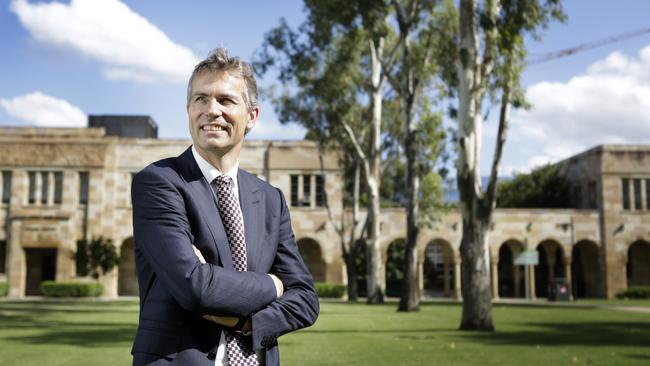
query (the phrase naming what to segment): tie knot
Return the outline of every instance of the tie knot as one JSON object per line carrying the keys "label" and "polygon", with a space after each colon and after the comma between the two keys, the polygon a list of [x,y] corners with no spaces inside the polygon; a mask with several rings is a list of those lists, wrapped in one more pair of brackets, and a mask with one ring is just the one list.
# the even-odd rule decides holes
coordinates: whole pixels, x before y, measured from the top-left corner
{"label": "tie knot", "polygon": [[227,188],[231,187],[232,182],[232,178],[225,174],[221,175],[214,179],[216,183],[219,188]]}

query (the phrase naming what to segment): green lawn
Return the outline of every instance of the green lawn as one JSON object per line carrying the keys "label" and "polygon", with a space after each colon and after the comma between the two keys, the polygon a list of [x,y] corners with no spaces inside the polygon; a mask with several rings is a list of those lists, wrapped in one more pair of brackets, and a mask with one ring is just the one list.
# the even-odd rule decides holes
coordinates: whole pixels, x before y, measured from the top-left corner
{"label": "green lawn", "polygon": [[[602,309],[534,306],[497,305],[494,310],[496,332],[492,334],[457,331],[461,309],[459,304],[426,303],[418,313],[397,313],[395,304],[378,306],[354,305],[332,302],[323,302],[320,319],[314,327],[281,337],[280,342],[283,365],[522,365],[650,365],[650,314]],[[0,305],[0,365],[125,365],[131,362],[129,351],[137,320],[137,302],[69,301],[27,302],[1,300]]]}

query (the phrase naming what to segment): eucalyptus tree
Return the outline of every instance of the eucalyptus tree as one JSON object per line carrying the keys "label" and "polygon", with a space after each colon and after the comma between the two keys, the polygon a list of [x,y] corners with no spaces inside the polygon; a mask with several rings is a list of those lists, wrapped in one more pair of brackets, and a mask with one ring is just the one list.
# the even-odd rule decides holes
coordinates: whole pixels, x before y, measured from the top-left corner
{"label": "eucalyptus tree", "polygon": [[[491,224],[495,201],[498,171],[506,138],[510,107],[526,106],[520,84],[520,80],[525,54],[525,38],[527,34],[539,39],[539,30],[547,27],[551,20],[565,20],[560,0],[459,0],[459,29],[457,63],[458,86],[457,139],[457,180],[463,224],[462,238],[460,247],[462,263],[461,267],[463,306],[460,330],[494,330],[492,314],[487,233]],[[491,166],[489,182],[485,191],[481,185],[480,162],[482,113],[484,109],[483,102],[486,97],[499,106],[498,127],[495,151]]]}
{"label": "eucalyptus tree", "polygon": [[[386,85],[386,76],[381,66],[391,67],[394,46],[388,46],[391,42],[390,28],[387,21],[391,9],[388,3],[381,1],[357,0],[305,0],[307,20],[295,31],[284,21],[266,34],[264,46],[258,57],[257,69],[263,72],[270,68],[279,68],[279,79],[286,87],[282,96],[276,99],[276,107],[282,122],[294,121],[300,123],[310,131],[318,131],[318,135],[329,141],[335,140],[349,146],[356,156],[354,160],[361,166],[365,185],[368,190],[367,221],[367,294],[369,303],[383,303],[384,291],[380,277],[381,273],[380,241],[381,237],[380,206],[380,187],[382,168],[382,106]],[[346,264],[349,272],[351,266],[346,259]],[[344,246],[344,253],[350,250]]]}
{"label": "eucalyptus tree", "polygon": [[[399,311],[413,311],[419,308],[417,241],[420,228],[424,222],[420,222],[420,203],[422,199],[421,178],[428,170],[418,168],[434,166],[441,152],[444,134],[440,134],[440,113],[431,113],[431,99],[440,99],[446,95],[442,87],[444,78],[450,75],[448,64],[450,52],[454,47],[453,39],[456,22],[456,14],[452,1],[428,0],[391,0],[396,28],[397,42],[398,47],[394,64],[383,68],[399,101],[402,118],[402,139],[401,143],[406,159],[406,241],[404,279],[399,307]],[[431,206],[425,208],[430,212],[431,208],[440,207],[439,203],[428,202]],[[435,122],[436,128],[427,130],[425,124]],[[433,183],[431,176],[426,182]],[[423,151],[430,152],[425,157]]]}

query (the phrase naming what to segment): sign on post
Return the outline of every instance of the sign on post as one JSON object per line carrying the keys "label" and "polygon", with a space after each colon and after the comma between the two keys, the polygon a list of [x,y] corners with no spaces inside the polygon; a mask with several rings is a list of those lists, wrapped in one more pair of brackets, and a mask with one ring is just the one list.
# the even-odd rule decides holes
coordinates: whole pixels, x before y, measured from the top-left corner
{"label": "sign on post", "polygon": [[515,258],[514,263],[515,265],[524,266],[525,282],[525,286],[526,300],[531,298],[530,294],[529,281],[529,271],[527,267],[531,265],[535,266],[539,264],[539,256],[537,250],[528,250],[530,251],[525,251],[521,253]]}
{"label": "sign on post", "polygon": [[538,265],[539,263],[539,256],[537,251],[535,250],[531,250],[533,251],[525,251],[521,253],[515,258],[514,263],[516,265],[520,265],[524,266],[529,265]]}

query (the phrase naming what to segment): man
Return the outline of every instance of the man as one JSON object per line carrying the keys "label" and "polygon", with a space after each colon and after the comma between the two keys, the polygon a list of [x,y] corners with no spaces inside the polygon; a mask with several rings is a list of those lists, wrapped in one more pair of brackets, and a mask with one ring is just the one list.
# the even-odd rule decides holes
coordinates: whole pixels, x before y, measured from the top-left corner
{"label": "man", "polygon": [[193,145],[178,157],[162,160],[150,165],[136,175],[132,185],[133,218],[136,264],[140,293],[140,315],[138,329],[132,350],[135,365],[279,365],[277,336],[311,325],[317,318],[319,307],[311,276],[302,260],[295,242],[287,206],[281,191],[237,167],[245,134],[257,123],[260,110],[252,67],[221,48],[214,51],[196,66],[188,85],[187,110]]}

